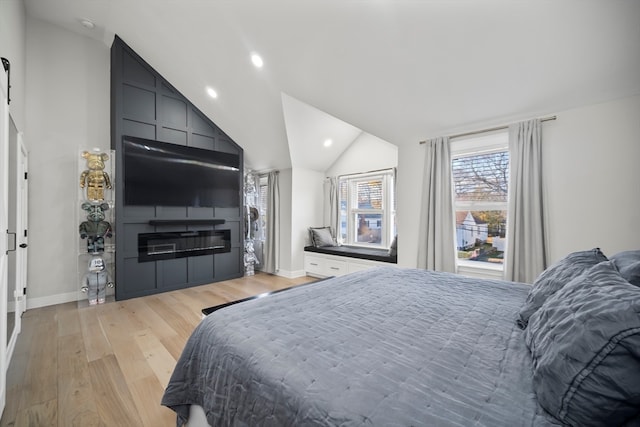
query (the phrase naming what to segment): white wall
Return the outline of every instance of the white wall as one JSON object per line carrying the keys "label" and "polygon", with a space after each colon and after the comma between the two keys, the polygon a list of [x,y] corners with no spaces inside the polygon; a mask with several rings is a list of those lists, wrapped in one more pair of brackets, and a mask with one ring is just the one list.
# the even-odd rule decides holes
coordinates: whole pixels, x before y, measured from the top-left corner
{"label": "white wall", "polygon": [[415,142],[398,148],[398,160],[396,190],[396,197],[397,209],[396,216],[398,236],[398,266],[414,268],[418,266],[417,259],[419,212],[422,190],[421,184],[423,179],[424,153],[423,146]]}
{"label": "white wall", "polygon": [[291,263],[290,267],[292,276],[299,276],[304,275],[304,246],[309,245],[309,235],[308,228],[311,227],[323,226],[323,191],[324,173],[306,169],[298,168],[293,168],[292,193],[292,220],[290,228],[291,230]]}
{"label": "white wall", "polygon": [[[295,168],[285,171],[284,179],[281,171],[281,227],[283,231],[281,235],[281,256],[280,275],[291,277],[304,275],[304,246],[309,245],[309,237],[308,228],[328,225],[326,212],[328,208],[324,205],[324,188],[325,176],[333,176],[395,167],[397,163],[397,147],[370,134],[362,133],[347,149],[325,173],[302,168]],[[288,179],[288,172],[291,172],[290,193],[286,195]]]}
{"label": "white wall", "polygon": [[397,166],[398,156],[398,148],[394,145],[387,142],[370,134],[363,132],[349,146],[326,172],[325,175],[328,177],[346,174],[365,172],[375,170],[392,168]]}
{"label": "white wall", "polygon": [[292,169],[287,169],[279,171],[280,218],[280,226],[279,240],[280,244],[279,253],[279,270],[277,274],[288,277],[292,271],[291,258],[291,247],[292,199]]}
{"label": "white wall", "polygon": [[[619,251],[640,248],[640,176],[638,164],[640,157],[640,95],[627,98],[573,109],[556,113],[557,120],[543,123],[543,164],[550,264],[574,251],[600,247],[607,256]],[[416,183],[422,182],[424,151],[417,142],[399,148],[398,183],[398,231],[399,237],[398,260],[399,266],[416,267],[417,261],[419,208],[422,189]]]}
{"label": "white wall", "polygon": [[[11,100],[10,107],[10,113],[19,131],[25,132],[25,111],[26,53],[25,49],[26,37],[26,15],[23,0],[0,0],[0,56],[9,59],[11,66],[10,72],[11,81],[10,96]],[[0,78],[6,79],[6,75],[3,68],[0,67]]]}
{"label": "white wall", "polygon": [[[332,177],[356,173],[362,173],[375,170],[386,169],[397,167],[398,163],[398,147],[363,131],[349,146],[325,173],[326,177]],[[324,225],[330,225],[331,212],[329,204],[325,203],[323,210]],[[328,185],[323,192],[325,201],[328,199],[329,190]]]}
{"label": "white wall", "polygon": [[[81,148],[109,148],[110,65],[109,48],[101,43],[32,18],[26,18],[26,42],[20,36],[24,31],[18,21],[24,14],[21,0],[1,0],[0,6],[2,29],[0,44],[3,57],[8,38],[3,35],[10,33],[12,50],[19,59],[22,42],[26,47],[26,78],[16,78],[12,93],[12,107],[18,116],[23,101],[25,138],[30,151],[30,198],[29,307],[71,300],[78,294],[76,249],[78,218],[76,203],[78,182],[77,157]],[[559,112],[557,121],[544,123],[543,128],[547,210],[549,218],[550,262],[571,251],[600,246],[606,254],[638,247],[640,215],[639,178],[637,160],[640,156],[640,95],[621,100]],[[302,269],[302,249],[308,225],[321,225],[322,217],[315,217],[318,202],[321,198],[323,178],[311,171],[289,169],[280,172],[281,198],[281,241],[280,268],[287,276]],[[416,142],[398,148],[398,190],[399,266],[416,267],[418,210],[423,158],[422,147]],[[358,154],[359,140],[327,171],[326,175],[350,173],[393,166],[390,155],[380,149],[366,149],[367,155]],[[4,22],[18,22],[6,32]],[[5,11],[18,20],[14,21]]]}
{"label": "white wall", "polygon": [[29,197],[29,261],[28,306],[32,307],[75,299],[79,287],[77,275],[77,254],[78,228],[80,215],[76,203],[79,183],[78,156],[81,149],[97,147],[107,151],[110,146],[110,49],[103,44],[33,18],[27,18],[26,50],[27,54],[26,128],[25,135],[30,148]]}
{"label": "white wall", "polygon": [[548,237],[551,263],[573,251],[600,247],[607,256],[619,251],[640,248],[640,95],[624,99],[575,109],[559,113],[556,121],[543,124],[543,150],[545,193],[549,218]]}

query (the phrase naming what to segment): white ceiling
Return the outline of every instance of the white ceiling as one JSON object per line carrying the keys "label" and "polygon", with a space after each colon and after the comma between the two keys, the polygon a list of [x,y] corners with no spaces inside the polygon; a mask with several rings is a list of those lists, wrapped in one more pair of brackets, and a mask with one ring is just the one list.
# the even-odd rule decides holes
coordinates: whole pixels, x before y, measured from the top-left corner
{"label": "white ceiling", "polygon": [[[573,107],[640,93],[640,1],[632,0],[157,0],[25,0],[27,14],[102,41],[110,47],[115,33],[245,149],[245,161],[255,170],[296,167],[326,171],[338,154],[362,131],[399,146],[431,137],[488,124],[552,113]],[[263,69],[255,69],[250,62],[250,53],[256,51],[265,59]],[[90,31],[78,24],[81,17],[92,20],[97,27]],[[327,137],[335,140],[332,154],[320,146]],[[204,89],[210,85],[220,94],[216,100],[209,97]]]}

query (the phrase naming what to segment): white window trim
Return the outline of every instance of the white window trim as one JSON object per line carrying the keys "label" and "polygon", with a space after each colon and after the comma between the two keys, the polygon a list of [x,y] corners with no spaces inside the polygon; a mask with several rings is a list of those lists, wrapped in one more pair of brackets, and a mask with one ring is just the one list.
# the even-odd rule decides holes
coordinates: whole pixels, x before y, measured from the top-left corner
{"label": "white window trim", "polygon": [[[394,169],[384,169],[379,171],[351,174],[338,177],[338,186],[345,180],[348,186],[347,195],[347,209],[346,213],[347,223],[347,242],[342,241],[340,230],[336,233],[340,243],[346,246],[389,249],[393,236],[393,221],[395,217],[395,213],[393,199],[395,188],[393,180],[394,176]],[[354,219],[356,214],[382,214],[383,229],[387,232],[381,234],[381,242],[378,244],[371,244],[364,242],[350,241],[349,236],[355,236],[357,226]],[[382,194],[382,209],[371,209],[353,208],[357,203],[353,199],[356,195],[355,191],[351,191],[354,184],[360,181],[368,181],[374,178],[382,178],[383,185]]]}
{"label": "white window trim", "polygon": [[[508,135],[508,131],[498,131],[469,137],[456,139],[450,141],[450,155],[452,160],[458,158],[505,151],[509,151]],[[504,278],[504,264],[494,264],[486,262],[470,261],[459,259],[456,255],[456,272],[460,274],[476,277],[495,278]],[[454,206],[453,207],[454,215],[457,210],[463,209],[467,209],[471,211],[494,210],[504,210],[508,212],[508,201],[502,202],[467,201],[455,202],[455,193],[452,196]],[[452,182],[452,191],[454,186]]]}

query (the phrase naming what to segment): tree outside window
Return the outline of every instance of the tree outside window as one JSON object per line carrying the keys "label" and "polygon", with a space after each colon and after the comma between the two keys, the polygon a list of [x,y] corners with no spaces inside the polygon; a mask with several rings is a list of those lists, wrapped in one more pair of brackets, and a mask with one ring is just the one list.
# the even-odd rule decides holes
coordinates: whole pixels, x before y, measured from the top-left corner
{"label": "tree outside window", "polygon": [[452,145],[452,172],[454,184],[454,208],[456,215],[456,243],[459,263],[473,262],[486,263],[501,266],[504,261],[504,254],[506,247],[506,227],[508,202],[509,156],[506,134],[498,134],[491,137],[479,137],[477,141],[467,140],[456,150]]}

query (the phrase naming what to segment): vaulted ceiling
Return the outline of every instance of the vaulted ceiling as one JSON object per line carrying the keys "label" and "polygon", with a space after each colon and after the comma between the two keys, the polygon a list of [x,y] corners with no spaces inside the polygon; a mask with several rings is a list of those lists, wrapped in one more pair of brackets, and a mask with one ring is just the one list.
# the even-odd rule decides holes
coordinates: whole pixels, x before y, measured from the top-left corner
{"label": "vaulted ceiling", "polygon": [[[511,119],[522,119],[583,105],[640,93],[640,1],[628,0],[248,0],[25,0],[27,14],[111,45],[115,33],[245,149],[245,160],[252,169],[303,167],[321,171],[327,169],[342,150],[363,131],[399,146],[486,123],[502,124]],[[254,52],[261,54],[265,65],[259,69],[253,66],[249,56]],[[335,140],[330,153],[321,146],[328,137]],[[85,17],[96,25],[91,31],[79,23]],[[214,100],[206,92],[206,87],[213,87],[219,96]]]}

